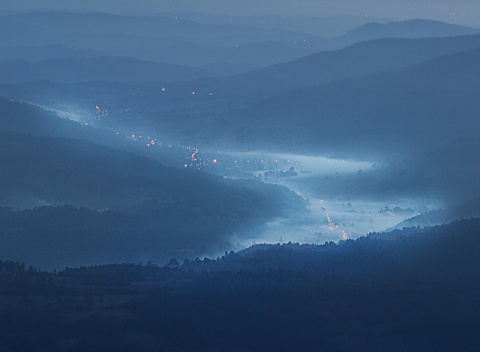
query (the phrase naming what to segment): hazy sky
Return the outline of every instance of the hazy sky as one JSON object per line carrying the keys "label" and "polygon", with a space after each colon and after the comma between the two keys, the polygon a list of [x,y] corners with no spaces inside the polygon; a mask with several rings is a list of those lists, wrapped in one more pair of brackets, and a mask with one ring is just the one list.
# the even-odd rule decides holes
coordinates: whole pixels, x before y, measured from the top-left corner
{"label": "hazy sky", "polygon": [[142,12],[191,11],[218,14],[245,14],[256,15],[267,14],[291,16],[326,16],[343,14],[350,15],[366,15],[374,17],[386,17],[396,20],[404,18],[428,18],[480,26],[480,0],[0,0],[0,10],[17,10],[21,11],[35,9],[39,10],[52,9],[113,12]]}

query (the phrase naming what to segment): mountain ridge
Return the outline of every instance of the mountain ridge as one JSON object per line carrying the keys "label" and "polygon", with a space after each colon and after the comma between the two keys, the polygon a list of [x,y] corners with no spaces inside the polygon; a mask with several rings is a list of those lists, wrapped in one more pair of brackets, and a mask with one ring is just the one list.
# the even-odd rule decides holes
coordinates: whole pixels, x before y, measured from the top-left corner
{"label": "mountain ridge", "polygon": [[[292,133],[298,134],[298,139],[306,144],[326,146],[318,136],[322,136],[323,141],[341,147],[335,140],[356,144],[366,142],[379,142],[374,148],[381,148],[381,145],[408,147],[416,148],[425,143],[440,143],[452,137],[477,135],[478,131],[476,119],[479,108],[476,97],[480,92],[480,73],[477,63],[480,58],[480,49],[444,56],[409,67],[342,80],[328,84],[300,88],[283,93],[255,104],[252,108],[236,113],[234,121],[239,121],[234,129],[237,137],[256,139],[255,133],[264,129],[270,130],[270,136],[278,136],[276,142],[283,140],[284,145]],[[322,133],[327,124],[331,134]],[[245,124],[247,120],[253,124]],[[435,133],[431,132],[434,125]]]}

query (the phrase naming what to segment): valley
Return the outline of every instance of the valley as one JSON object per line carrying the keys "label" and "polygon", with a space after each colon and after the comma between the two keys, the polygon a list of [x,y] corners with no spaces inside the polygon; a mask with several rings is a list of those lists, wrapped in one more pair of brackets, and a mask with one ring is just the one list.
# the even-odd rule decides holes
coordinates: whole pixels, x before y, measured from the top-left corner
{"label": "valley", "polygon": [[190,1],[7,1],[0,2],[0,352],[154,352],[401,351],[450,352],[479,350],[480,256],[480,9],[475,1],[335,1]]}

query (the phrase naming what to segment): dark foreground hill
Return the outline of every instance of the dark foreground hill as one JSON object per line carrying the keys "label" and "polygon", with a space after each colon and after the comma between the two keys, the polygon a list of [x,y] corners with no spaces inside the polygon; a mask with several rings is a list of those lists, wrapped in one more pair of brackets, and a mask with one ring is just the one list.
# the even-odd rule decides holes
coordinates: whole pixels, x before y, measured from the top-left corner
{"label": "dark foreground hill", "polygon": [[7,351],[319,351],[476,351],[478,347],[480,257],[480,219],[471,219],[429,229],[407,229],[382,237],[367,237],[337,245],[330,243],[320,246],[290,244],[254,247],[238,253],[230,253],[215,261],[198,259],[180,266],[159,267],[154,265],[126,264],[84,267],[53,273],[40,272],[19,263],[0,261],[1,302],[0,309],[0,349]]}

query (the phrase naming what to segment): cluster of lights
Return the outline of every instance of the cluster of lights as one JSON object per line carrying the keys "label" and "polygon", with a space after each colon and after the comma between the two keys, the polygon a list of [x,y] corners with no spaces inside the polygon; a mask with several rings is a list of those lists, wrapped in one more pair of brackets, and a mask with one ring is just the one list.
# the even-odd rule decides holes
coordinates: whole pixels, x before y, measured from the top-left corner
{"label": "cluster of lights", "polygon": [[[177,145],[178,148],[185,150],[190,153],[184,157],[189,158],[182,165],[186,168],[196,168],[201,169],[208,166],[220,164],[218,157],[207,160],[203,160],[199,156],[199,149],[191,146]],[[130,138],[136,141],[144,141],[146,148],[158,147],[163,148],[164,144],[149,136],[145,138],[143,134],[131,133]],[[94,119],[99,120],[104,117],[108,116],[108,112],[101,107],[98,103],[95,107],[96,113]],[[249,159],[240,160],[242,159],[233,161],[235,165],[245,164],[256,165],[256,162]],[[162,87],[160,92],[165,93],[167,92],[166,87]],[[127,112],[131,111],[130,107],[125,107],[123,111]],[[275,161],[276,166],[281,162],[277,159]],[[92,125],[94,122],[88,122],[84,125]],[[169,148],[173,148],[171,144],[164,145]],[[263,159],[259,162],[264,166],[265,162]],[[192,95],[197,95],[197,91],[192,91]],[[209,96],[213,96],[213,93],[208,93]],[[119,131],[115,133],[119,136]],[[261,167],[265,170],[265,166]],[[216,152],[220,154],[220,151]],[[289,159],[288,163],[290,163]]]}
{"label": "cluster of lights", "polygon": [[156,145],[156,139],[154,138],[150,140],[150,138],[147,138],[151,141],[148,143],[147,142],[147,147],[150,147]]}
{"label": "cluster of lights", "polygon": [[[190,146],[180,145],[180,144],[176,146],[176,148],[191,152],[190,157],[190,162],[186,162],[183,164],[184,168],[194,167],[200,170],[204,167],[217,164],[220,161],[216,158],[209,161],[204,161],[197,155],[201,152],[198,148]],[[145,138],[147,139],[146,147],[149,148],[156,146],[163,148],[163,143],[157,141],[157,139],[149,136]],[[133,133],[129,136],[134,140],[137,141],[145,139],[142,134],[138,134]],[[173,148],[172,144],[168,144],[167,147],[169,148]]]}
{"label": "cluster of lights", "polygon": [[[96,104],[95,107],[95,113],[92,118],[88,121],[84,123],[84,126],[90,126],[94,124],[94,121],[99,121],[102,119],[107,117],[109,113],[108,112],[107,110],[103,110],[100,105]],[[128,111],[131,109],[127,108],[126,111]]]}
{"label": "cluster of lights", "polygon": [[108,116],[108,111],[106,110],[102,110],[102,109],[99,105],[95,105],[96,115],[95,114],[94,119],[99,120]]}

